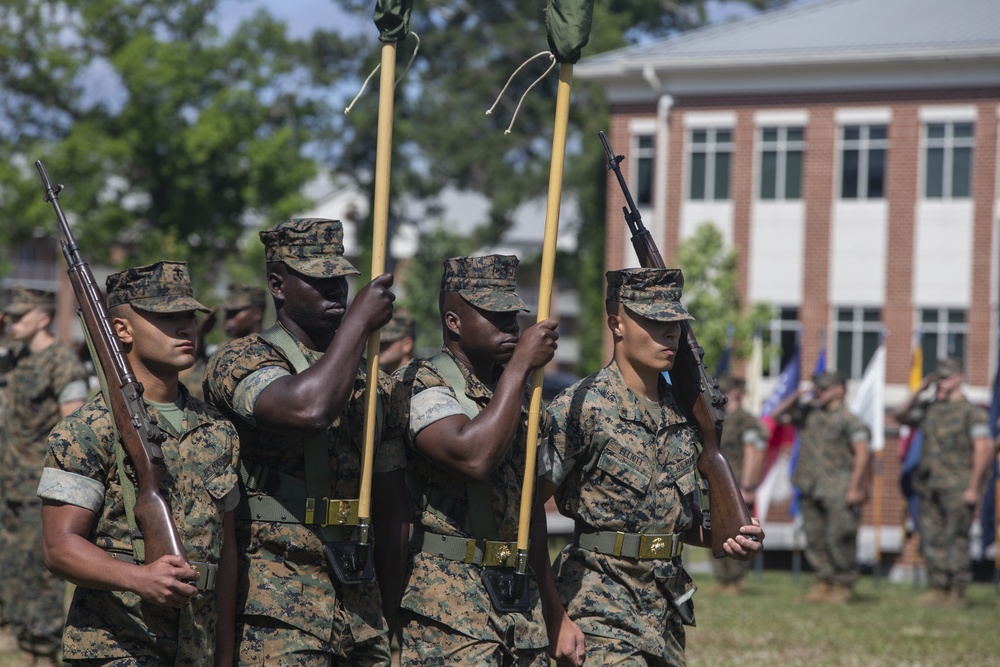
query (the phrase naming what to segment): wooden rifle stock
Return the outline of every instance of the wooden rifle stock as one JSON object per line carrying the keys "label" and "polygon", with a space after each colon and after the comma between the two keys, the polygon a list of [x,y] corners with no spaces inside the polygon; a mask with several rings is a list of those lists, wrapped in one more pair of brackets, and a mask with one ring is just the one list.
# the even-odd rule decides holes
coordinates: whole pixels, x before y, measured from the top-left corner
{"label": "wooden rifle stock", "polygon": [[35,162],[45,190],[45,201],[53,203],[62,235],[61,247],[69,267],[68,273],[80,308],[80,312],[96,354],[98,363],[106,379],[108,407],[112,414],[125,451],[135,470],[138,483],[134,513],[145,547],[145,563],[151,563],[165,555],[176,555],[186,559],[185,551],[173,520],[170,507],[160,490],[163,459],[160,445],[166,437],[150,416],[142,400],[142,385],[136,379],[112,326],[104,299],[89,266],[83,259],[58,200],[61,185],[53,186],[41,161]]}
{"label": "wooden rifle stock", "polygon": [[[708,376],[703,363],[703,352],[688,321],[680,321],[681,331],[680,344],[670,376],[675,395],[681,408],[701,431],[703,446],[697,462],[698,470],[707,481],[709,490],[711,549],[716,558],[726,557],[723,546],[728,539],[739,535],[742,526],[751,524],[751,518],[738,483],[729,463],[722,454],[720,445],[724,418],[723,407],[726,401],[714,379]],[[631,233],[631,241],[642,268],[665,268],[665,264],[649,231],[644,226],[619,166],[625,156],[615,155],[605,134],[599,132],[608,159],[607,168],[615,174],[626,200],[623,213]]]}

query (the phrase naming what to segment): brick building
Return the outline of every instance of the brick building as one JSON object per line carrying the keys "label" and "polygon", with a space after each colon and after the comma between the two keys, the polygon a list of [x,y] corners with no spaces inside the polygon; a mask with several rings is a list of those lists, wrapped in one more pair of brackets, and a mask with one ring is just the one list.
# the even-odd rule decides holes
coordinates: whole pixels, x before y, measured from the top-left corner
{"label": "brick building", "polygon": [[[984,399],[995,368],[998,255],[997,127],[1000,116],[1000,4],[986,0],[958,0],[946,7],[932,0],[830,0],[799,5],[582,60],[574,76],[603,83],[611,105],[611,144],[628,158],[622,166],[646,221],[669,263],[679,244],[703,222],[711,222],[740,253],[740,290],[745,301],[773,304],[771,339],[790,353],[795,331],[802,330],[803,368],[811,368],[823,344],[830,364],[859,379],[883,332],[886,336],[889,404],[903,396],[915,340],[920,340],[929,371],[936,358],[951,354],[965,360],[972,395]],[[615,183],[609,181],[606,264],[610,269],[635,263],[621,215],[622,198]],[[782,362],[775,357],[767,370],[775,374]]]}

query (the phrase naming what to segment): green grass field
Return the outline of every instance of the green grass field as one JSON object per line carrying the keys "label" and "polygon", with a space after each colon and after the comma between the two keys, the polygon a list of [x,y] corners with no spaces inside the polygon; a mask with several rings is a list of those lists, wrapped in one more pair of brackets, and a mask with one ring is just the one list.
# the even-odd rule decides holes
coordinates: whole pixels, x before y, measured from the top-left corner
{"label": "green grass field", "polygon": [[960,610],[937,610],[918,605],[912,584],[893,583],[864,576],[857,587],[859,601],[845,605],[807,603],[800,600],[814,579],[808,574],[799,575],[797,583],[790,572],[766,571],[759,581],[752,572],[748,578],[746,592],[740,597],[712,595],[713,577],[709,574],[693,575],[701,590],[695,596],[697,626],[687,632],[688,667],[716,667],[751,665],[790,667],[935,667],[1000,665],[1000,598],[991,584],[975,584],[968,592],[968,607]]}
{"label": "green grass field", "polygon": [[[920,591],[914,591],[912,583],[901,584],[864,576],[857,587],[859,601],[845,605],[808,604],[800,600],[814,579],[807,572],[795,577],[787,571],[764,571],[759,581],[755,573],[748,574],[746,592],[738,597],[712,594],[713,578],[707,571],[707,552],[696,548],[684,551],[700,591],[695,596],[697,627],[687,629],[688,667],[979,667],[1000,666],[1000,598],[992,584],[974,584],[968,592],[969,607],[959,610],[935,610],[915,604]],[[13,667],[18,664],[18,653],[0,653],[0,667]]]}

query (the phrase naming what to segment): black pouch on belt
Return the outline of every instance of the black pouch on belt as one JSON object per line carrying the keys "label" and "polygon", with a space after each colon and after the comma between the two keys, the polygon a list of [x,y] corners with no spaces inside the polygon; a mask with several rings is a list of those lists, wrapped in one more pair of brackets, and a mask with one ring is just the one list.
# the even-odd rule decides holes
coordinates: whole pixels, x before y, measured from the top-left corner
{"label": "black pouch on belt", "polygon": [[339,581],[343,584],[365,584],[374,582],[376,577],[373,560],[372,547],[371,543],[363,543],[352,541],[324,542],[323,549],[327,561]]}

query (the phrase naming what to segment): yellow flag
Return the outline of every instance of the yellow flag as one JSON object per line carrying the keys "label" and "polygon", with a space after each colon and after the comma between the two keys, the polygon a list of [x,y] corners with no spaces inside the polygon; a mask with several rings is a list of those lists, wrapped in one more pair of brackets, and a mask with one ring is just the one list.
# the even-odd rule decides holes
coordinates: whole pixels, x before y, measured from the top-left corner
{"label": "yellow flag", "polygon": [[923,377],[923,354],[922,347],[918,341],[914,348],[911,369],[909,379],[909,387],[912,392],[919,388]]}

